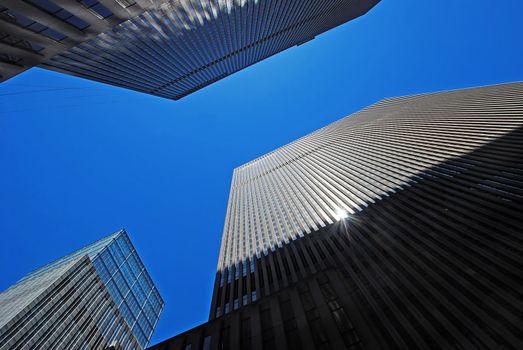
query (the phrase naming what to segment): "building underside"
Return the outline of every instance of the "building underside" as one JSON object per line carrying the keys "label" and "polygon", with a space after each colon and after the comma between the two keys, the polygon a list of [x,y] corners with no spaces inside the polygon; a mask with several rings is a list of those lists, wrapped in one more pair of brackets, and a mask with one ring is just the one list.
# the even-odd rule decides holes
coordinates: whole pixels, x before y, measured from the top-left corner
{"label": "building underside", "polygon": [[169,99],[179,99],[253,64],[291,47],[305,43],[320,34],[364,14],[377,4],[380,0],[347,1],[343,0],[97,0],[0,0],[0,83],[34,66],[40,67]]}

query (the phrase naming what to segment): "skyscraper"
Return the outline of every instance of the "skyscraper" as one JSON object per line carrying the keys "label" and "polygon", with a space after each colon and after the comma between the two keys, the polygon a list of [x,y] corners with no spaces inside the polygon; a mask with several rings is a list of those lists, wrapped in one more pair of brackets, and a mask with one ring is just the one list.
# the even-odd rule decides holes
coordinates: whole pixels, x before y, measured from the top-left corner
{"label": "skyscraper", "polygon": [[111,235],[30,273],[14,285],[0,294],[0,349],[110,349],[144,349],[149,341],[156,325],[164,303],[125,231],[122,230]]}
{"label": "skyscraper", "polygon": [[523,349],[523,236],[523,82],[386,99],[273,151],[234,170],[210,314],[209,322],[155,346],[154,350],[189,349],[195,344],[204,348],[247,349]]}
{"label": "skyscraper", "polygon": [[295,45],[299,45],[330,29],[362,15],[371,9],[379,0],[348,1],[344,0],[144,0],[80,0],[76,1],[58,0],[0,0],[0,81],[5,80],[33,66],[37,66],[170,99],[178,99],[259,61]]}

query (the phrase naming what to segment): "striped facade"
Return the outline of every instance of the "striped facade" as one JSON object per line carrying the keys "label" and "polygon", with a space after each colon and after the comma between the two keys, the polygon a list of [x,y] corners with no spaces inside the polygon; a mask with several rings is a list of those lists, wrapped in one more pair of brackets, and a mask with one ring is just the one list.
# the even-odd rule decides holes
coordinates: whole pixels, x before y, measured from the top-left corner
{"label": "striped facade", "polygon": [[355,329],[372,331],[370,338],[379,342],[378,349],[451,349],[523,349],[523,167],[523,82],[477,88],[386,99],[235,169],[232,182],[210,315],[211,322],[243,311],[249,305],[260,302],[312,275],[328,269],[335,269],[348,280],[352,306],[363,317]]}
{"label": "striped facade", "polygon": [[371,9],[380,0],[347,1],[343,0],[118,0],[0,0],[0,82],[30,67],[37,66],[170,99],[179,99],[233,73],[295,45],[299,45],[330,29],[362,15]]}
{"label": "striped facade", "polygon": [[120,231],[30,273],[16,284],[0,294],[0,350],[31,349],[107,349],[111,346],[115,349],[144,349],[149,341],[163,307],[163,302],[128,237],[125,231]]}
{"label": "striped facade", "polygon": [[272,294],[259,302],[251,304],[240,310],[204,324],[151,347],[150,350],[187,350],[200,349],[204,350],[227,349],[270,350],[291,349],[295,350],[332,349],[357,350],[372,347],[376,348],[377,344],[365,329],[356,329],[354,325],[360,322],[352,307],[345,277],[334,270],[326,270],[301,280],[292,286]]}

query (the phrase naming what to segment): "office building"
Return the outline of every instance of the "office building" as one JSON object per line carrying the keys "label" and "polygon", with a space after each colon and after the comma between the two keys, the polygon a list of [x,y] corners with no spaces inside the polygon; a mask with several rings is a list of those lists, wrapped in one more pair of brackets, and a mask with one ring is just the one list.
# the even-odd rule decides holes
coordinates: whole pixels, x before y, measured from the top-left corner
{"label": "office building", "polygon": [[125,231],[122,230],[32,272],[0,295],[0,350],[31,349],[144,349],[149,342],[164,304],[148,273]]}
{"label": "office building", "polygon": [[153,350],[205,349],[522,349],[523,343],[523,83],[507,84],[386,99],[273,151],[234,170],[211,308],[208,323],[154,346]]}
{"label": "office building", "polygon": [[344,0],[180,0],[0,0],[0,82],[34,66],[48,69],[171,99],[178,99],[255,63],[293,46],[302,44],[324,32],[364,14],[377,4],[379,0],[348,1]]}

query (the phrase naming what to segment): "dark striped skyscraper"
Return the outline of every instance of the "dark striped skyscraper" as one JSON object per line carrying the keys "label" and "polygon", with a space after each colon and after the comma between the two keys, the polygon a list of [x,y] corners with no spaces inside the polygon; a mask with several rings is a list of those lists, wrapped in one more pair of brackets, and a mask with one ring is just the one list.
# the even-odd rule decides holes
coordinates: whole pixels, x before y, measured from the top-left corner
{"label": "dark striped skyscraper", "polygon": [[87,349],[140,350],[146,347],[157,323],[164,303],[129,238],[126,232],[122,230],[30,273],[0,295],[0,350],[31,349]]}
{"label": "dark striped skyscraper", "polygon": [[241,166],[234,171],[218,266],[209,322],[155,346],[154,350],[171,349],[311,349],[523,349],[523,82],[485,87],[386,99]]}
{"label": "dark striped skyscraper", "polygon": [[330,29],[362,15],[371,9],[380,0],[103,0],[0,0],[0,81],[5,80],[33,66],[37,66],[170,99],[178,99],[246,67],[293,46],[301,44]]}

